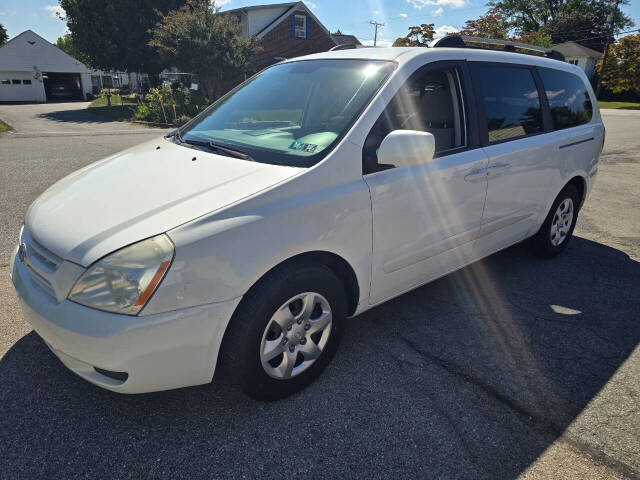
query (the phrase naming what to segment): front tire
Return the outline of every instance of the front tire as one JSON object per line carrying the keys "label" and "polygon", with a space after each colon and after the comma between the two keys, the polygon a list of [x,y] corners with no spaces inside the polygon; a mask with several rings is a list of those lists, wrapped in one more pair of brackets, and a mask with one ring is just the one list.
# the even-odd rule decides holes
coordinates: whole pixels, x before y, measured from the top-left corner
{"label": "front tire", "polygon": [[227,375],[249,395],[257,400],[277,400],[298,392],[314,381],[324,370],[335,354],[342,336],[344,319],[348,309],[342,282],[327,266],[310,264],[292,264],[281,268],[269,274],[249,291],[234,314],[225,337],[221,360]]}
{"label": "front tire", "polygon": [[534,253],[540,257],[545,258],[552,258],[560,254],[567,246],[573,234],[577,219],[580,202],[580,197],[576,188],[572,185],[567,185],[559,194],[553,204],[543,224],[538,232],[530,240],[530,245]]}

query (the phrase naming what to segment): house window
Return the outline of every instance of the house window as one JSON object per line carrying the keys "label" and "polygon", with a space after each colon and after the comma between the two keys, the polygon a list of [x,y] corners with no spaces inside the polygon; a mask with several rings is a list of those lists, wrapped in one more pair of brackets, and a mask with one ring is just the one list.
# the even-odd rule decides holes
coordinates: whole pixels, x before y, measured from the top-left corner
{"label": "house window", "polygon": [[23,81],[23,85],[31,85],[32,83],[33,82],[29,79],[24,79]]}
{"label": "house window", "polygon": [[17,83],[18,85],[22,83],[20,79],[12,79],[12,84],[16,85]]}
{"label": "house window", "polygon": [[304,15],[295,15],[295,37],[298,38],[306,38],[306,23],[307,17]]}

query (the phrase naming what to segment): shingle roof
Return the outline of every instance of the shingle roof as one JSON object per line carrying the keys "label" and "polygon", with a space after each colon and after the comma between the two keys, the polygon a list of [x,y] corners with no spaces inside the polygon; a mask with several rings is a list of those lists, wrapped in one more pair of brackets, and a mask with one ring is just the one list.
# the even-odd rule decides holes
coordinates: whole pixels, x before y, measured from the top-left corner
{"label": "shingle roof", "polygon": [[331,36],[334,41],[336,45],[349,44],[361,45],[361,43],[354,35],[342,34],[332,34]]}
{"label": "shingle roof", "polygon": [[225,10],[224,13],[229,13],[249,10],[269,8],[289,8],[295,6],[299,2],[290,2],[286,3],[279,3],[259,5],[242,7],[234,8],[236,9]]}
{"label": "shingle roof", "polygon": [[602,54],[599,52],[574,42],[567,42],[552,46],[554,47],[552,48],[562,53],[566,57],[590,57],[599,58]]}

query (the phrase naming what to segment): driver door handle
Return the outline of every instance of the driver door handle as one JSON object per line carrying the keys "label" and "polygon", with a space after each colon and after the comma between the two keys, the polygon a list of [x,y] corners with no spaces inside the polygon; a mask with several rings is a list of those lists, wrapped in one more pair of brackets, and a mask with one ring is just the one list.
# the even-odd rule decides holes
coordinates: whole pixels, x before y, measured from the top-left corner
{"label": "driver door handle", "polygon": [[487,177],[488,173],[488,169],[486,168],[479,168],[481,169],[476,169],[472,170],[469,174],[465,175],[464,180],[468,182],[471,182],[479,180],[483,180]]}

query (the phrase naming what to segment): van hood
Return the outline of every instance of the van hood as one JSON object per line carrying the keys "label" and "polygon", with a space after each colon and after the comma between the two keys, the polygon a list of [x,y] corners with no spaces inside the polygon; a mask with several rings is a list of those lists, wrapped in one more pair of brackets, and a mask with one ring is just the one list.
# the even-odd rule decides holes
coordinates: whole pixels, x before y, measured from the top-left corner
{"label": "van hood", "polygon": [[25,218],[25,226],[37,241],[60,257],[83,266],[88,266],[103,256],[132,243],[164,232],[196,218],[224,207],[272,186],[300,172],[300,168],[278,166],[242,160],[188,148],[160,138],[127,150],[92,164],[67,176],[45,191],[30,207]]}

